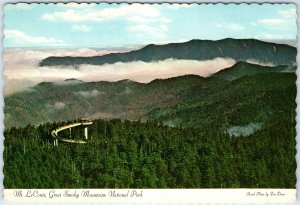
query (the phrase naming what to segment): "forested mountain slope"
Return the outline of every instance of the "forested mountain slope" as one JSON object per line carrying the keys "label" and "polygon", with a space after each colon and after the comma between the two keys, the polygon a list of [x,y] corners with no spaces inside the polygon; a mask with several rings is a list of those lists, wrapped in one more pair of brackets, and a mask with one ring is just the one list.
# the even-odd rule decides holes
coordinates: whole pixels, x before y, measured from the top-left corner
{"label": "forested mountain slope", "polygon": [[231,137],[224,133],[213,129],[208,132],[197,129],[172,128],[160,125],[156,122],[145,123],[115,120],[105,121],[96,119],[89,129],[91,140],[88,144],[65,144],[59,143],[58,147],[54,147],[49,135],[50,131],[60,125],[68,123],[49,123],[37,126],[28,126],[19,129],[13,128],[5,130],[5,149],[3,154],[4,164],[4,188],[11,188],[136,188],[295,188],[296,179],[295,172],[296,168],[295,153],[295,121],[291,120],[266,126],[261,130],[246,137]]}
{"label": "forested mountain slope", "polygon": [[214,76],[208,78],[192,75],[183,76],[161,80],[155,80],[147,84],[138,83],[128,80],[113,82],[82,82],[75,84],[58,84],[50,82],[41,83],[29,90],[11,95],[5,98],[5,124],[7,128],[14,126],[24,126],[29,123],[34,124],[55,121],[63,121],[86,117],[106,119],[115,118],[133,120],[155,120],[160,121],[170,126],[196,127],[208,130],[212,128],[222,130],[238,125],[244,126],[250,123],[268,123],[274,121],[282,122],[289,119],[290,114],[295,108],[296,87],[295,83],[296,79],[295,73],[278,73],[265,73],[246,76],[230,81]]}

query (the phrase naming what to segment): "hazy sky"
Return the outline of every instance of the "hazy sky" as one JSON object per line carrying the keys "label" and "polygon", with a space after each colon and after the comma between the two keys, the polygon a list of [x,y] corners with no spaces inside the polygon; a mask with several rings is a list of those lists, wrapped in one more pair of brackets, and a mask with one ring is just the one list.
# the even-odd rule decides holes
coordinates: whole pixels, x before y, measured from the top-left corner
{"label": "hazy sky", "polygon": [[176,4],[172,5],[168,4],[157,5],[141,4],[110,4],[106,3],[96,4],[72,4],[7,4],[5,7],[5,15],[4,19],[5,27],[4,35],[5,33],[4,47],[103,47],[107,48],[112,47],[123,47],[142,44],[176,42],[187,41],[191,39],[221,39],[229,37],[234,38],[254,38],[266,40],[295,40],[297,32],[296,19],[296,6],[293,4],[238,4],[202,4],[182,5]]}

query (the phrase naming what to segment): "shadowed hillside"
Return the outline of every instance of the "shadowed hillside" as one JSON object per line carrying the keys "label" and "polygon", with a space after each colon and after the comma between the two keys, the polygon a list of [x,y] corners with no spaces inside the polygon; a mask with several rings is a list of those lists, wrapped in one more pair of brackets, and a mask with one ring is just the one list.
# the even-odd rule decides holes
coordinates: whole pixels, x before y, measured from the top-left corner
{"label": "shadowed hillside", "polygon": [[295,86],[296,76],[294,72],[278,72],[286,67],[282,66],[272,68],[243,63],[239,63],[234,66],[207,78],[194,75],[181,76],[167,79],[158,79],[146,84],[125,80],[114,82],[101,81],[97,82],[85,82],[74,80],[69,80],[64,83],[43,82],[24,92],[16,93],[5,98],[5,127],[23,126],[29,123],[34,124],[55,121],[63,121],[75,119],[85,116],[95,119],[111,119],[115,118],[133,120],[156,120],[170,126],[191,127],[197,127],[205,130],[216,129],[225,131],[233,126],[245,126],[251,123],[267,124],[273,121],[282,122],[290,119],[291,112],[295,109],[296,85]]}

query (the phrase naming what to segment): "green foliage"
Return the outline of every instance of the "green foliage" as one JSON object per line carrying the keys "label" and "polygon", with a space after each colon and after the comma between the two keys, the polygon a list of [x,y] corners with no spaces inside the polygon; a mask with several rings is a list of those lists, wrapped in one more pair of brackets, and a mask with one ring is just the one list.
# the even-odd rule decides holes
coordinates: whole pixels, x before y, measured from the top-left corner
{"label": "green foliage", "polygon": [[4,188],[11,188],[222,188],[243,187],[252,188],[256,187],[263,188],[295,188],[296,179],[295,172],[296,167],[295,156],[295,124],[294,120],[279,124],[273,124],[247,137],[230,137],[222,132],[215,131],[205,132],[198,129],[188,128],[171,128],[156,122],[149,122],[145,123],[116,120],[97,120],[89,127],[90,141],[86,144],[60,144],[54,147],[49,134],[52,129],[65,123],[49,123],[38,126],[29,125],[23,128],[17,128],[13,127],[5,130],[4,170]]}
{"label": "green foliage", "polygon": [[268,73],[249,76],[245,76],[230,82],[213,77],[202,80],[192,86],[179,94],[181,102],[174,106],[155,108],[148,115],[146,119],[162,121],[170,126],[191,127],[195,127],[208,131],[213,129],[224,130],[236,125],[245,125],[254,122],[258,122],[268,124],[275,122],[281,123],[290,120],[290,108],[296,109],[296,105],[295,101],[296,97],[296,77],[295,73]]}
{"label": "green foliage", "polygon": [[217,129],[222,130],[232,126],[248,124],[252,122],[265,123],[276,121],[285,121],[289,119],[285,114],[291,107],[295,107],[296,87],[296,73],[267,73],[241,77],[233,81],[229,81],[212,76],[208,78],[193,75],[189,75],[160,80],[155,80],[147,84],[138,83],[127,80],[115,82],[95,82],[71,84],[66,83],[61,85],[53,83],[41,83],[30,90],[5,97],[5,127],[12,127],[25,126],[30,123],[37,124],[54,121],[66,121],[88,116],[105,119],[115,118],[133,120],[156,120],[173,127],[197,127],[204,130]]}
{"label": "green foliage", "polygon": [[214,76],[220,77],[220,78],[228,80],[234,80],[247,75],[253,75],[263,73],[279,72],[283,71],[287,71],[291,72],[296,70],[296,66],[291,66],[283,65],[271,67],[269,66],[264,66],[242,62],[238,62],[233,66],[229,68],[220,71],[214,74]]}
{"label": "green foliage", "polygon": [[[4,188],[257,188],[295,188],[296,178],[295,143],[296,73],[268,73],[258,74],[254,73],[229,81],[213,76],[206,78],[190,75],[161,80],[155,80],[147,84],[138,83],[127,80],[115,82],[66,83],[62,85],[44,82],[27,91],[14,94],[5,98],[5,149],[3,154],[4,162]],[[54,147],[50,134],[51,130],[61,125],[70,124],[66,121],[78,118],[87,115],[100,118],[119,118],[114,120],[96,120],[89,128],[89,144],[67,144],[59,143],[59,147]],[[232,126],[243,126],[251,123],[261,124],[262,128],[246,137],[230,137],[225,133]],[[82,137],[82,130],[72,129],[72,137]],[[65,138],[71,134],[67,130],[61,133]],[[64,121],[58,123],[53,121]]]}

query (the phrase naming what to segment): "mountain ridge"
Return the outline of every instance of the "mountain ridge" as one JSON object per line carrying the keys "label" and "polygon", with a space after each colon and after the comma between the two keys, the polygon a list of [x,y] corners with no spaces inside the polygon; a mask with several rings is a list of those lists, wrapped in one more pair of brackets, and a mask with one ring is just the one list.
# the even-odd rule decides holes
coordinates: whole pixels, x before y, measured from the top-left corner
{"label": "mountain ridge", "polygon": [[288,72],[295,72],[296,70],[296,66],[292,66],[282,65],[274,66],[260,65],[241,61],[236,63],[232,66],[219,71],[213,74],[213,76],[228,80],[234,80],[247,75],[253,75],[263,73],[282,72],[288,70],[290,71]]}
{"label": "mountain ridge", "polygon": [[194,39],[183,43],[172,43],[161,45],[150,44],[140,49],[122,53],[113,53],[100,56],[84,57],[77,57],[65,56],[61,57],[51,56],[44,59],[39,63],[39,66],[72,66],[76,67],[83,64],[98,65],[111,64],[119,62],[126,62],[139,61],[148,62],[165,60],[170,58],[180,60],[184,59],[187,60],[211,60],[215,58],[231,58],[237,61],[257,60],[262,63],[268,63],[272,62],[276,65],[294,65],[296,57],[296,48],[288,45],[266,42],[254,39],[236,39],[229,38],[225,39],[213,41],[211,40],[198,40]]}
{"label": "mountain ridge", "polygon": [[[204,130],[211,129],[227,129],[233,126],[242,126],[251,123],[263,123],[267,124],[271,121],[289,120],[288,116],[281,113],[290,112],[290,106],[295,106],[296,80],[296,73],[280,72],[275,71],[270,73],[259,73],[251,72],[231,81],[213,75],[205,78],[197,75],[187,75],[164,79],[157,79],[147,83],[140,83],[129,80],[122,80],[115,82],[102,81],[96,82],[84,82],[72,84],[61,84],[53,82],[43,82],[31,88],[29,92],[16,93],[5,97],[5,127],[44,123],[48,121],[61,121],[77,119],[83,116],[88,116],[94,119],[111,119],[115,118],[131,120],[156,120],[172,126],[189,127],[197,127]],[[249,69],[258,65],[245,63]],[[240,65],[244,63],[236,63]]]}

